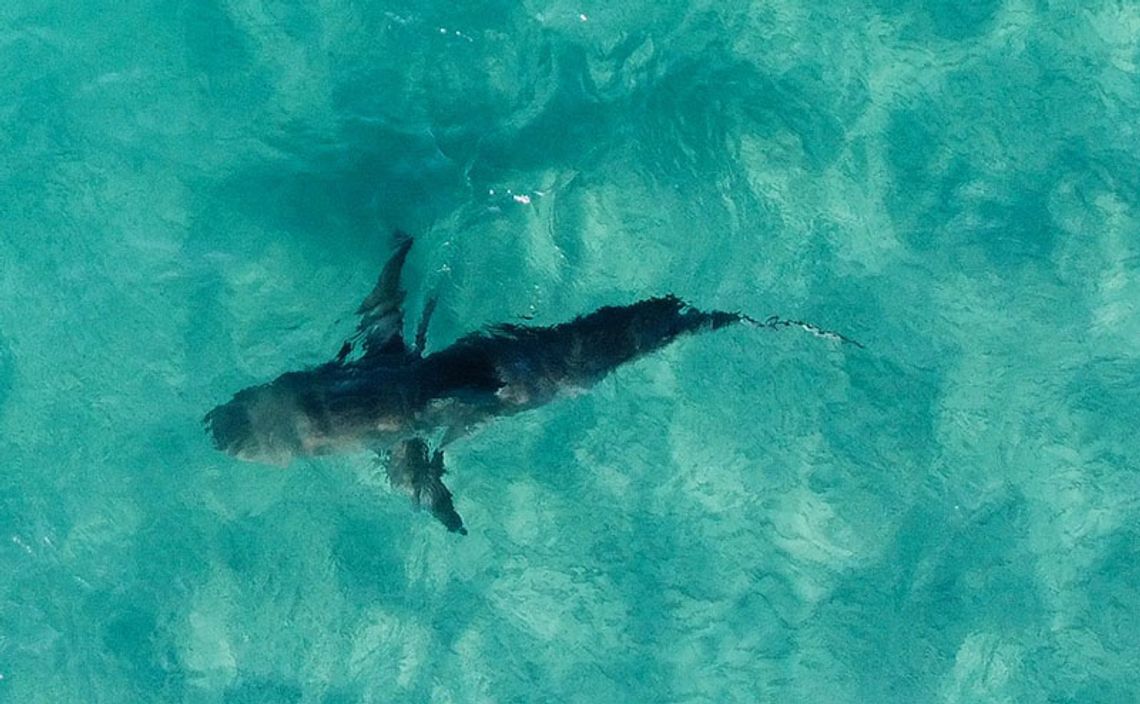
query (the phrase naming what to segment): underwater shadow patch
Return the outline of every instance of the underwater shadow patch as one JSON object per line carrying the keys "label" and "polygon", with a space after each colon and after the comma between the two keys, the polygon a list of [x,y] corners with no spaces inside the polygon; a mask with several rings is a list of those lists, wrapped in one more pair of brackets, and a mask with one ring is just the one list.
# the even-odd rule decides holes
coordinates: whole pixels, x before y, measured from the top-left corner
{"label": "underwater shadow patch", "polygon": [[14,384],[15,374],[15,357],[2,334],[0,334],[0,414],[2,414],[9,398]]}
{"label": "underwater shadow patch", "polygon": [[250,221],[270,230],[283,230],[303,238],[328,239],[331,233],[349,233],[351,238],[369,242],[382,229],[381,224],[418,231],[458,203],[467,191],[462,166],[443,154],[430,130],[415,132],[359,122],[343,125],[333,137],[296,126],[269,140],[277,155],[244,165],[214,185],[210,198]]}
{"label": "underwater shadow patch", "polygon": [[930,104],[923,109],[900,111],[891,116],[888,128],[889,144],[887,155],[894,182],[886,198],[888,212],[899,225],[900,235],[916,252],[950,261],[951,268],[959,268],[963,248],[974,249],[992,266],[1007,267],[1049,262],[1057,246],[1059,234],[1049,216],[1047,184],[1035,182],[1029,174],[1007,174],[996,178],[985,162],[986,154],[967,150],[968,144],[951,132],[946,119]]}
{"label": "underwater shadow patch", "polygon": [[852,571],[840,582],[815,619],[822,636],[846,671],[859,678],[858,689],[867,701],[923,701],[935,699],[942,684],[941,673],[951,668],[959,651],[968,638],[979,632],[996,633],[1009,640],[1020,637],[1047,623],[1047,611],[1037,581],[1025,536],[1029,533],[1029,506],[1024,496],[1010,489],[964,516],[948,506],[917,505],[899,519],[895,540],[872,565]]}
{"label": "underwater shadow patch", "polygon": [[223,701],[227,704],[265,704],[271,702],[275,704],[294,704],[301,701],[304,695],[302,690],[296,683],[262,678],[253,678],[241,677],[235,685],[227,689]]}

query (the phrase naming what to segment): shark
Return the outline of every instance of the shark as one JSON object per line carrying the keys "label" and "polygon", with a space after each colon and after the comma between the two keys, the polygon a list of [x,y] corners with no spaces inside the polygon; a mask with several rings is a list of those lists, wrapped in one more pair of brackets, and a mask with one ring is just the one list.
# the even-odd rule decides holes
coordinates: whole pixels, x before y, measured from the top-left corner
{"label": "shark", "polygon": [[391,487],[408,494],[415,506],[428,511],[449,531],[465,535],[468,531],[445,482],[444,447],[493,419],[526,412],[566,395],[589,389],[617,368],[651,354],[683,336],[746,323],[774,328],[797,325],[827,336],[845,338],[804,323],[774,317],[762,322],[737,312],[699,310],[673,295],[657,296],[622,306],[606,306],[563,323],[546,326],[501,324],[473,332],[437,351],[425,353],[425,337],[436,299],[428,298],[411,341],[405,340],[403,268],[414,239],[398,232],[396,249],[382,269],[374,289],[358,307],[358,327],[332,360],[311,368],[286,372],[269,382],[245,388],[204,415],[203,423],[216,448],[240,460],[287,467],[295,458],[372,450],[383,460]]}

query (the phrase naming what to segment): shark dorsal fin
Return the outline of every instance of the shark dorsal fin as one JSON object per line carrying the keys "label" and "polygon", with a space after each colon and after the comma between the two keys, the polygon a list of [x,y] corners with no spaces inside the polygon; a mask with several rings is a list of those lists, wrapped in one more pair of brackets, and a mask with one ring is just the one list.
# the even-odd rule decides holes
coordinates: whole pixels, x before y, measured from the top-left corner
{"label": "shark dorsal fin", "polygon": [[384,267],[373,290],[356,311],[361,318],[351,341],[359,342],[364,358],[380,355],[404,354],[408,351],[402,335],[403,323],[403,305],[405,293],[401,286],[401,272],[413,242],[410,236],[401,232],[396,232],[397,248]]}

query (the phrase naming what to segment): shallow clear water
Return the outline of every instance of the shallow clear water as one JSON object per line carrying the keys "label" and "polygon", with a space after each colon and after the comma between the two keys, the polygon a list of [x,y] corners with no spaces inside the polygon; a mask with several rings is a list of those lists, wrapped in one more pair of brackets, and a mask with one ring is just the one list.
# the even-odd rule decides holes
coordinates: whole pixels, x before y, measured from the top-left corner
{"label": "shallow clear water", "polygon": [[[1140,421],[1140,133],[1140,8],[1121,2],[842,3],[662,2],[294,3],[246,0],[99,3],[22,1],[0,7],[0,702],[727,702],[1128,702],[1140,691],[1140,497],[1136,429]],[[439,295],[428,341],[434,350],[483,325],[531,316],[537,325],[670,291],[698,305],[807,319],[859,339],[864,351],[793,331],[728,330],[686,340],[616,373],[592,391],[492,425],[449,449],[450,482],[472,534],[454,537],[391,491],[367,454],[299,462],[286,471],[236,462],[212,449],[198,424],[204,412],[242,387],[331,357],[354,325],[352,313],[388,255],[396,226],[417,235],[407,272],[410,311]]]}

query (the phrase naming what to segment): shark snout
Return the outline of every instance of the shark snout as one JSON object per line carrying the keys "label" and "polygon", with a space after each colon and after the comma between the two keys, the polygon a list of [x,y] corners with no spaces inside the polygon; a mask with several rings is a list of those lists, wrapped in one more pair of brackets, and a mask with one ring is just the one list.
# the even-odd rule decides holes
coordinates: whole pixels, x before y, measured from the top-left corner
{"label": "shark snout", "polygon": [[290,410],[290,404],[284,403],[264,387],[256,387],[239,393],[229,402],[219,405],[206,414],[203,420],[216,448],[241,460],[286,466],[298,452],[300,445],[294,418]]}
{"label": "shark snout", "polygon": [[245,405],[234,400],[216,407],[206,414],[203,421],[217,449],[236,455],[249,442],[252,432],[252,423]]}

